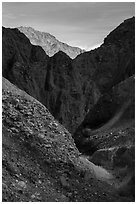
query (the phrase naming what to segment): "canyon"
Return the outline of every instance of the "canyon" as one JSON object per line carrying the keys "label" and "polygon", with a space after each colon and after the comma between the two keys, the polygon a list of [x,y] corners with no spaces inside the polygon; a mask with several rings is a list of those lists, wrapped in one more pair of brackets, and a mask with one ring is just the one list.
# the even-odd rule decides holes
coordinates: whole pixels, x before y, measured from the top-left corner
{"label": "canyon", "polygon": [[[114,201],[134,201],[135,163],[135,95],[135,17],[126,20],[115,29],[104,39],[104,43],[98,48],[87,52],[79,51],[78,56],[73,57],[68,54],[69,50],[65,44],[66,54],[63,49],[58,52],[53,49],[54,53],[46,53],[45,48],[50,49],[45,40],[47,34],[36,32],[31,28],[2,28],[2,69],[3,81],[2,85],[3,91],[3,180],[3,201],[54,201],[95,201],[99,202]],[[105,178],[100,180],[97,172],[102,172]],[[49,193],[46,193],[48,186],[54,196]],[[41,40],[38,41],[37,35]],[[53,39],[55,38],[49,35]]]}

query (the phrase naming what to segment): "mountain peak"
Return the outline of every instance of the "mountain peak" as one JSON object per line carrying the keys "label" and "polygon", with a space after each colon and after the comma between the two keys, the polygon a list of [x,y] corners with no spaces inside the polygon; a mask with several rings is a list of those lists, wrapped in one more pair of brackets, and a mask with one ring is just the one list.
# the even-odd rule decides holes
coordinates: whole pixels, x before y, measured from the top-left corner
{"label": "mountain peak", "polygon": [[56,53],[55,54],[54,56],[58,57],[58,56],[70,58],[66,53],[60,50]]}
{"label": "mountain peak", "polygon": [[118,44],[122,46],[125,41],[127,41],[128,38],[128,44],[130,44],[133,39],[135,35],[134,33],[135,31],[135,17],[133,16],[134,17],[125,20],[116,28],[111,32],[109,34],[104,40],[104,43],[108,45],[109,44],[114,44],[114,43]]}
{"label": "mountain peak", "polygon": [[32,44],[41,46],[43,48],[47,55],[52,56],[56,53],[60,51],[64,52],[65,53],[71,58],[73,59],[74,58],[78,55],[86,51],[77,47],[73,47],[56,39],[56,37],[50,34],[50,33],[38,31],[31,27],[25,27],[21,26],[17,28],[19,29],[18,30],[26,35],[29,39]]}

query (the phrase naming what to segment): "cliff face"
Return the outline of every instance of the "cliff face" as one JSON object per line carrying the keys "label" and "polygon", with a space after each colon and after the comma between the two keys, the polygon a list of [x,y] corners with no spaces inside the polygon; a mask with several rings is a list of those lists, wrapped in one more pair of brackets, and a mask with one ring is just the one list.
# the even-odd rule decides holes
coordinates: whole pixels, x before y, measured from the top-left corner
{"label": "cliff face", "polygon": [[9,80],[14,84],[15,84],[20,88],[28,92],[33,96],[40,100],[40,95],[42,94],[41,87],[43,85],[42,81],[44,81],[46,70],[45,68],[48,61],[48,57],[40,46],[33,46],[27,38],[21,33],[16,29],[11,29],[3,28],[2,33],[3,38],[2,41],[2,72],[3,76]]}
{"label": "cliff face", "polygon": [[[79,148],[85,150],[94,151],[99,148],[97,144],[101,142],[98,135],[97,139],[98,141],[96,144],[96,138],[94,146],[94,138],[93,140],[89,137],[99,132],[103,133],[107,128],[110,130],[116,122],[115,119],[117,120],[120,119],[119,124],[122,123],[120,118],[122,117],[131,124],[130,120],[134,120],[134,95],[135,97],[134,89],[135,85],[134,83],[135,63],[135,20],[133,16],[133,18],[126,20],[107,36],[105,40],[103,45],[99,48],[87,53],[85,53],[75,59],[74,63],[78,63],[76,62],[79,61],[79,66],[83,65],[86,58],[88,63],[93,67],[90,74],[89,79],[93,79],[102,95],[95,105],[91,107],[89,112],[82,123],[76,131],[74,135],[75,140]],[[86,62],[82,75],[86,73],[87,67]],[[85,133],[84,129],[90,129]],[[108,127],[110,123],[112,127]],[[114,136],[112,133],[112,139]],[[128,110],[130,112],[125,112]],[[100,131],[100,126],[102,128]],[[96,130],[95,132],[92,130]]]}
{"label": "cliff face", "polygon": [[38,45],[42,47],[48,56],[52,56],[56,53],[60,51],[64,52],[65,53],[71,58],[73,59],[74,58],[78,55],[84,52],[86,52],[85,51],[77,47],[73,47],[68,45],[68,44],[61,42],[58,40],[52,35],[48,33],[38,31],[30,27],[23,27],[23,26],[18,28],[20,32],[24,33],[29,40],[30,38],[30,42],[34,45]]}
{"label": "cliff face", "polygon": [[83,120],[85,116],[103,94],[109,91],[115,85],[134,74],[134,69],[135,65],[134,56],[135,52],[134,47],[135,42],[134,41],[134,25],[135,19],[131,18],[122,23],[121,25],[108,35],[101,47],[92,51],[83,53],[73,60],[69,58],[66,54],[60,51],[52,57],[50,59],[39,46],[32,45],[25,35],[16,29],[7,29],[3,28],[3,76],[34,97],[44,104],[50,111],[69,131],[74,132],[76,128]]}
{"label": "cliff face", "polygon": [[[32,45],[25,35],[21,33],[16,29],[9,29],[3,28],[3,76],[34,97],[44,104],[59,121],[66,126],[69,130],[73,131],[77,123],[77,125],[82,121],[84,112],[85,112],[84,105],[86,100],[85,95],[87,95],[89,91],[94,84],[88,84],[86,88],[85,94],[83,94],[82,90],[81,81],[80,81],[77,73],[74,69],[72,65],[72,60],[64,53],[60,51],[52,57],[50,59],[44,52],[41,47]],[[88,98],[92,96],[96,90],[94,89]],[[86,78],[83,79],[86,81]],[[91,100],[94,101],[94,99]]]}
{"label": "cliff face", "polygon": [[105,38],[104,42],[99,48],[92,51],[86,52],[79,56],[73,61],[75,69],[79,69],[80,71],[81,79],[84,75],[88,75],[89,80],[93,80],[94,81],[101,92],[102,93],[106,92],[108,90],[115,85],[121,81],[122,81],[135,73],[135,19],[133,16],[133,18],[126,20],[121,24]]}

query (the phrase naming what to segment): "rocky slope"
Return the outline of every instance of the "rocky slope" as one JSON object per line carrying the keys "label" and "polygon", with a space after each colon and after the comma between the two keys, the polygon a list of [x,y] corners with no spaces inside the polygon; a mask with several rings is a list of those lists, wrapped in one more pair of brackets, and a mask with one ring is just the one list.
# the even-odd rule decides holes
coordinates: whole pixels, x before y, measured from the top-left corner
{"label": "rocky slope", "polygon": [[2,116],[3,122],[3,132],[2,141],[3,153],[2,157],[3,173],[2,187],[3,193],[3,202],[73,202],[79,201],[80,202],[86,201],[90,202],[123,201],[133,201],[134,198],[119,196],[113,185],[111,185],[97,178],[93,173],[93,168],[97,169],[108,177],[109,174],[104,170],[97,167],[85,159],[80,157],[80,154],[75,145],[70,133],[61,125],[57,122],[47,109],[39,102],[12,84],[7,80],[3,78],[3,98],[2,96],[3,104],[3,112]]}
{"label": "rocky slope", "polygon": [[[82,151],[93,152],[98,149],[103,148],[126,144],[129,145],[134,145],[134,133],[135,111],[135,82],[134,75],[120,83],[115,86],[108,92],[103,95],[93,107],[86,116],[84,120],[73,135],[78,148]],[[122,139],[125,134],[124,140]]]}
{"label": "rocky slope", "polygon": [[42,47],[48,56],[52,56],[56,53],[60,51],[64,52],[65,53],[71,58],[73,59],[78,55],[84,52],[86,52],[85,51],[77,47],[73,47],[65,43],[61,42],[54,37],[54,36],[50,34],[45,32],[41,32],[34,29],[30,27],[26,27],[20,26],[22,27],[18,27],[19,31],[25,34],[30,41],[33,45],[38,45]]}
{"label": "rocky slope", "polygon": [[135,27],[135,19],[134,17],[125,21],[109,34],[101,47],[92,51],[83,53],[73,60],[69,58],[66,54],[60,51],[52,57],[50,59],[39,46],[31,45],[30,41],[21,33],[16,29],[7,29],[3,28],[3,76],[34,97],[44,104],[50,111],[66,128],[73,133],[82,121],[88,112],[97,102],[102,95],[110,90],[114,86],[125,79],[133,75],[135,71],[135,39]]}
{"label": "rocky slope", "polygon": [[120,179],[121,183],[118,188],[120,195],[135,196],[135,81],[134,76],[132,76],[113,87],[109,92],[105,93],[91,109],[80,126],[78,128],[74,134],[73,137],[78,148],[84,154],[88,155],[88,159],[92,162],[97,165],[102,166],[112,171],[116,178]]}

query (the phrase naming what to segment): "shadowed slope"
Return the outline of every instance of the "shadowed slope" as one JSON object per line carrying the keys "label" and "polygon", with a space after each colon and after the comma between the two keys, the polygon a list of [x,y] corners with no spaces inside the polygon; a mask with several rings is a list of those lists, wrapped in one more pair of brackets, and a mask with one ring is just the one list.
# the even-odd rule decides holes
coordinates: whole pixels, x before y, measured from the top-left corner
{"label": "shadowed slope", "polygon": [[[110,147],[114,145],[115,144],[119,145],[123,143],[129,142],[133,143],[134,139],[133,133],[130,137],[128,134],[130,135],[130,130],[135,129],[134,128],[135,110],[135,81],[134,77],[131,77],[120,83],[114,87],[107,93],[102,96],[97,103],[89,112],[82,123],[76,131],[74,135],[73,136],[77,145],[78,148],[82,151],[89,151],[93,152],[97,149],[101,147]],[[122,141],[122,137],[118,133],[121,129],[123,130],[130,129],[126,132],[128,133],[123,142]],[[118,136],[119,135],[117,139],[113,136],[115,135],[117,131]],[[121,138],[121,142],[119,141],[119,137]],[[116,141],[118,140],[119,142]]]}

